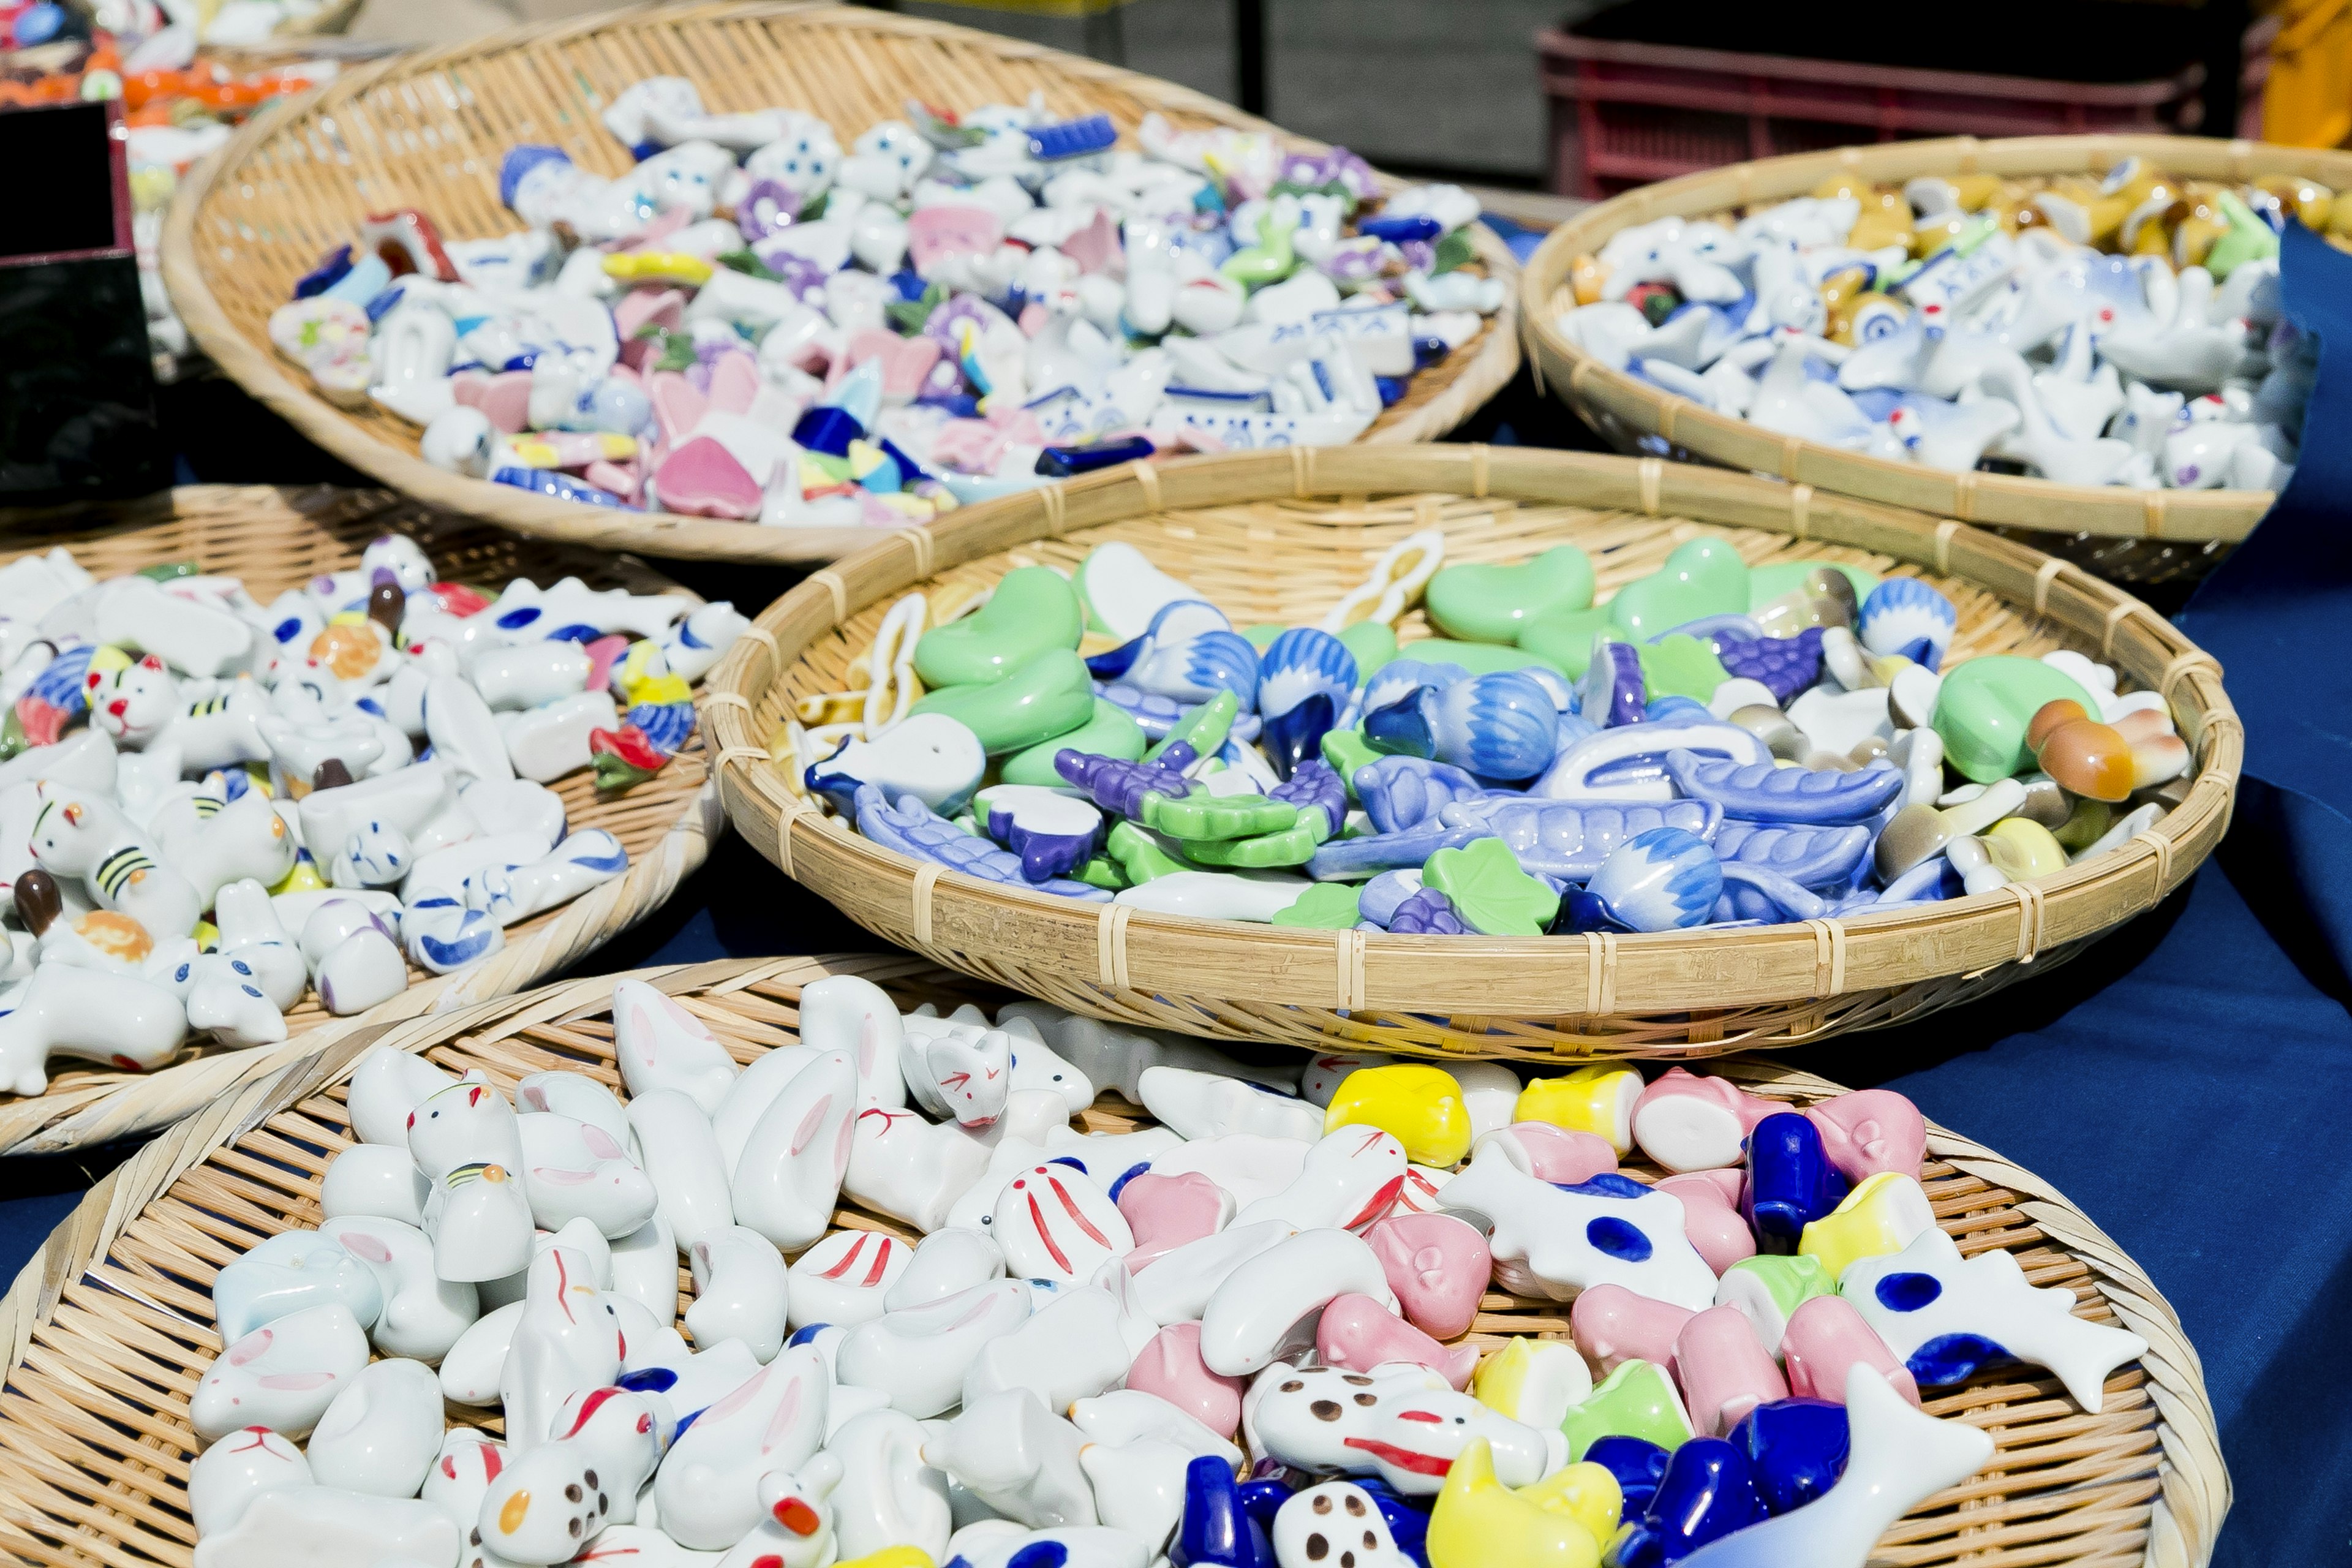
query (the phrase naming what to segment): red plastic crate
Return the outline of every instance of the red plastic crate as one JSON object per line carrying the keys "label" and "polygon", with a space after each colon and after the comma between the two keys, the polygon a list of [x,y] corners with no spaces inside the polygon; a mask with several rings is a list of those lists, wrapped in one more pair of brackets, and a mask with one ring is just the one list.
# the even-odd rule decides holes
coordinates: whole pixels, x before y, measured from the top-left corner
{"label": "red plastic crate", "polygon": [[2161,132],[2196,129],[2205,68],[2194,64],[2168,79],[2117,84],[2095,84],[1878,66],[1591,38],[1552,29],[1538,35],[1541,76],[1552,115],[1551,187],[1560,195],[1596,199],[1638,185],[1727,163],[1871,141],[1969,134],[1989,138],[2115,131]]}

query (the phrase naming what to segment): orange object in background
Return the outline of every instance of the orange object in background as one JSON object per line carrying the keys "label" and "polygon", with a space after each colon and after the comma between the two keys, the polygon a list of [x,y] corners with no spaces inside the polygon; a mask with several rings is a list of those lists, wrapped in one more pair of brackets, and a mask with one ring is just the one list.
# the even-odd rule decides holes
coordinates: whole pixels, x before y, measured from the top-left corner
{"label": "orange object in background", "polygon": [[2352,0],[2284,0],[2273,15],[2278,29],[2271,43],[2267,79],[2263,86],[2262,135],[2264,141],[2289,145],[2333,148],[2352,138]]}

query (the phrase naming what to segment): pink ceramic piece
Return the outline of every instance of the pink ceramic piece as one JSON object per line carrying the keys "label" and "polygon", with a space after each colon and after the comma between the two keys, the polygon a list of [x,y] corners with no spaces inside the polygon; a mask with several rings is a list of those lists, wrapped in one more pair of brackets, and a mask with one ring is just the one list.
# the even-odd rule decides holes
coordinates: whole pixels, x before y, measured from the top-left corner
{"label": "pink ceramic piece", "polygon": [[[1664,1178],[1655,1184],[1658,1190],[1673,1194],[1683,1201],[1685,1234],[1694,1247],[1718,1276],[1742,1258],[1754,1256],[1758,1248],[1754,1235],[1736,1207],[1738,1173],[1727,1170],[1685,1173]],[[1720,1183],[1708,1179],[1718,1174],[1732,1176],[1732,1192],[1727,1197]]]}
{"label": "pink ceramic piece", "polygon": [[1466,1387],[1479,1358],[1475,1346],[1447,1346],[1392,1313],[1370,1297],[1349,1294],[1336,1298],[1324,1310],[1318,1321],[1316,1343],[1318,1356],[1325,1364],[1362,1373],[1390,1363],[1412,1363],[1438,1372],[1456,1391]]}
{"label": "pink ceramic piece", "polygon": [[1003,225],[993,213],[978,206],[936,205],[917,209],[908,220],[908,250],[915,271],[926,278],[942,262],[955,258],[992,254],[1003,239]]}
{"label": "pink ceramic piece", "polygon": [[1076,264],[1081,276],[1118,270],[1125,257],[1118,225],[1105,209],[1097,208],[1089,223],[1066,237],[1058,248]]}
{"label": "pink ceramic piece", "polygon": [[755,357],[746,351],[730,350],[719,353],[710,366],[709,395],[710,407],[719,412],[739,415],[748,413],[762,386]]}
{"label": "pink ceramic piece", "polygon": [[665,509],[680,513],[744,520],[758,515],[764,493],[728,449],[714,438],[699,437],[686,441],[667,457],[655,478]]}
{"label": "pink ceramic piece", "polygon": [[1548,1122],[1518,1121],[1486,1137],[1510,1140],[1526,1156],[1526,1168],[1539,1180],[1556,1184],[1575,1185],[1618,1169],[1617,1154],[1607,1140],[1593,1133],[1568,1129]]}
{"label": "pink ceramic piece", "polygon": [[1224,1376],[1210,1372],[1201,1355],[1201,1323],[1188,1321],[1162,1328],[1137,1356],[1126,1377],[1124,1386],[1160,1396],[1223,1437],[1231,1439],[1240,1426],[1243,1396],[1248,1379],[1236,1376]]}
{"label": "pink ceramic piece", "polygon": [[1620,1285],[1605,1284],[1583,1291],[1573,1303],[1570,1315],[1574,1342],[1602,1377],[1626,1361],[1640,1360],[1668,1365],[1681,1331],[1696,1314],[1679,1307],[1640,1295]]}
{"label": "pink ceramic piece", "polygon": [[1683,1390],[1686,1410],[1697,1433],[1725,1435],[1757,1405],[1786,1398],[1790,1391],[1780,1372],[1758,1341],[1745,1315],[1732,1306],[1717,1306],[1692,1317],[1676,1338],[1672,1369]]}
{"label": "pink ceramic piece", "polygon": [[709,399],[681,372],[654,371],[647,378],[646,389],[656,417],[656,426],[665,444],[674,449],[687,440],[709,409]]}
{"label": "pink ceramic piece", "polygon": [[1124,1260],[1128,1268],[1135,1270],[1177,1247],[1217,1233],[1233,1218],[1235,1205],[1232,1196],[1203,1173],[1192,1172],[1169,1177],[1147,1173],[1129,1180],[1121,1190],[1116,1205],[1129,1222],[1136,1243]]}
{"label": "pink ceramic piece", "polygon": [[1838,1296],[1817,1296],[1803,1302],[1789,1319],[1780,1349],[1791,1394],[1843,1404],[1850,1369],[1858,1363],[1880,1373],[1900,1395],[1916,1406],[1922,1403],[1915,1378],[1853,1305]]}
{"label": "pink ceramic piece", "polygon": [[509,371],[487,375],[473,372],[458,379],[452,391],[457,402],[478,407],[498,430],[509,435],[523,432],[529,426],[528,405],[531,376],[530,371]]}
{"label": "pink ceramic piece", "polygon": [[922,392],[926,381],[941,358],[942,348],[938,339],[920,335],[905,339],[886,329],[868,329],[851,338],[843,355],[835,362],[827,381],[828,390],[841,382],[850,371],[872,360],[880,363],[885,402],[895,404],[909,402]]}
{"label": "pink ceramic piece", "polygon": [[1890,1172],[1916,1178],[1925,1160],[1925,1123],[1916,1105],[1899,1093],[1883,1089],[1865,1089],[1840,1096],[1813,1106],[1804,1113],[1819,1131],[1826,1156],[1847,1179],[1857,1185],[1873,1174]]}
{"label": "pink ceramic piece", "polygon": [[583,471],[583,477],[590,483],[628,500],[635,500],[642,479],[635,462],[625,465],[599,459],[587,465]]}
{"label": "pink ceramic piece", "polygon": [[1457,1216],[1441,1212],[1391,1215],[1372,1226],[1365,1235],[1408,1321],[1436,1339],[1450,1340],[1468,1330],[1489,1282],[1492,1264],[1486,1238],[1478,1229]]}
{"label": "pink ceramic piece", "polygon": [[1743,1158],[1745,1138],[1759,1120],[1787,1107],[1744,1093],[1726,1079],[1697,1076],[1675,1067],[1645,1088],[1634,1104],[1633,1135],[1639,1148],[1672,1173],[1734,1166]]}
{"label": "pink ceramic piece", "polygon": [[1043,304],[1033,301],[1024,307],[1016,320],[1016,323],[1024,335],[1034,338],[1039,334],[1052,319],[1052,314]]}
{"label": "pink ceramic piece", "polygon": [[659,338],[638,336],[642,330],[649,325],[675,331],[684,331],[684,294],[676,289],[634,289],[614,303],[613,312],[615,330],[620,342],[621,362],[639,370],[656,353]]}

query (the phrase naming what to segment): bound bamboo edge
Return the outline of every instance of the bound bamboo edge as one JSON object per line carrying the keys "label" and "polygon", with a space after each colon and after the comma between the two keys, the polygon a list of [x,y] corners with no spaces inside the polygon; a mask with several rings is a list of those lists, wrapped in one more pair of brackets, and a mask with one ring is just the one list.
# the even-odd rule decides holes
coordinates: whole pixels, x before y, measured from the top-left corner
{"label": "bound bamboo edge", "polygon": [[[1830,990],[1811,927],[1622,937],[1601,954],[1554,939],[1424,938],[1245,926],[1140,911],[1107,928],[1097,908],[945,872],[917,899],[917,864],[824,820],[784,784],[751,724],[758,703],[809,644],[867,605],[918,584],[916,552],[890,540],[793,590],[757,618],[776,647],[747,638],[710,674],[709,689],[742,699],[709,710],[721,795],[739,832],[798,880],[819,869],[905,911],[883,934],[912,942],[919,923],[934,931],[943,900],[975,912],[959,922],[1001,944],[972,958],[1003,963],[1003,934],[1015,927],[1030,944],[1023,958],[1064,973],[1094,973],[1101,989],[1184,996],[1199,990],[1196,963],[1212,947],[1225,967],[1220,1000],[1350,1010],[1478,1012],[1481,979],[1540,964],[1557,978],[1558,1017],[1805,1001],[1916,984],[1957,972],[1921,944],[1925,933],[2020,962],[2069,947],[2158,902],[2200,864],[2227,829],[2244,735],[2212,659],[2138,601],[2071,566],[2001,538],[1910,512],[1717,470],[1643,459],[1465,446],[1255,454],[1132,466],[1076,481],[1048,500],[1021,495],[969,510],[930,536],[933,573],[1029,542],[1134,516],[1138,502],[1171,510],[1329,493],[1487,493],[1669,514],[1867,549],[1965,577],[2014,603],[2042,602],[2045,617],[2116,648],[2116,656],[2194,717],[2183,731],[2199,756],[2190,796],[2133,845],[2036,883],[2039,899],[2007,889],[1948,901],[1931,910],[1843,921],[1842,986]],[[1694,954],[1733,952],[1784,978],[1726,997],[1719,978],[1688,973]],[[1441,963],[1463,1000],[1432,999],[1425,971]],[[1347,974],[1325,995],[1302,994],[1299,974]],[[1341,936],[1362,939],[1361,971]]]}
{"label": "bound bamboo edge", "polygon": [[[871,544],[876,531],[863,528],[788,528],[662,513],[628,513],[569,502],[450,473],[360,430],[293,377],[277,354],[238,331],[214,296],[196,250],[195,218],[217,184],[293,121],[326,113],[392,77],[421,75],[482,56],[643,25],[676,27],[710,19],[753,22],[794,17],[806,25],[921,37],[950,37],[1013,60],[1046,62],[1090,86],[1124,92],[1161,110],[1196,115],[1318,153],[1328,145],[1293,133],[1188,88],[1087,58],[948,24],[813,0],[726,0],[689,7],[648,3],[551,24],[523,24],[459,45],[399,54],[357,67],[302,94],[272,101],[181,179],[165,220],[160,248],[161,272],[175,310],[198,345],[231,380],[333,455],[409,497],[533,537],[610,550],[635,550],[669,558],[796,564],[832,561]],[[1400,420],[1368,432],[1360,444],[1400,445],[1433,440],[1463,423],[1510,383],[1520,363],[1519,288],[1513,287],[1484,329],[1475,353],[1432,373],[1450,376],[1443,392]],[[1475,255],[1490,275],[1517,282],[1517,258],[1493,231],[1475,222],[1470,230]],[[1404,183],[1379,174],[1388,190]]]}
{"label": "bound bamboo edge", "polygon": [[1832,174],[1888,182],[1937,173],[2024,174],[2105,170],[2127,156],[2145,156],[2186,175],[2236,179],[2264,172],[2306,175],[2342,188],[2352,186],[2352,153],[2183,137],[2087,135],[1981,141],[1969,137],[1894,142],[1748,162],[1644,186],[1603,202],[1555,228],[1539,245],[1520,273],[1520,322],[1537,381],[1590,420],[1595,411],[1702,458],[1885,503],[1945,513],[1970,522],[2181,543],[2241,541],[2276,499],[2268,491],[2139,491],[1988,473],[1953,474],[1854,454],[1761,430],[1609,368],[1577,348],[1553,322],[1555,299],[1576,256],[1595,252],[1616,231],[1664,216],[1689,216],[1801,195]]}
{"label": "bound bamboo edge", "polygon": [[[820,955],[662,967],[563,982],[433,1018],[382,1018],[374,1012],[313,1034],[311,1048],[161,1134],[100,1182],[47,1237],[0,1300],[1,1384],[8,1381],[53,1316],[65,1290],[103,1260],[126,1226],[185,1173],[277,1114],[340,1082],[377,1043],[413,1052],[505,1024],[505,1032],[606,1010],[615,981],[636,978],[672,995],[698,991],[731,991],[769,981],[805,983],[833,973],[857,973],[877,980],[938,974],[915,956]],[[2125,1323],[2150,1342],[2143,1360],[2158,1407],[2159,1487],[2152,1500],[2147,1563],[2203,1568],[2231,1502],[2232,1491],[2199,1358],[2168,1300],[2132,1258],[2054,1186],[1982,1145],[1928,1121],[1927,1155],[2031,1201],[2021,1211],[2088,1270],[2094,1286]],[[1844,1091],[1833,1081],[1759,1060],[1727,1059],[1709,1069],[1747,1085],[1818,1098]]]}
{"label": "bound bamboo edge", "polygon": [[[659,909],[704,860],[726,821],[718,793],[716,763],[705,741],[705,779],[683,798],[678,815],[651,850],[633,858],[627,871],[520,928],[501,952],[465,970],[417,981],[363,1018],[425,1017],[512,994],[577,962]],[[272,1078],[288,1063],[308,1055],[315,1037],[344,1027],[340,1020],[302,1030],[278,1045],[212,1053],[143,1074],[59,1090],[29,1099],[0,1098],[0,1156],[59,1152],[146,1132],[179,1121],[243,1085]],[[12,533],[0,537],[0,552],[32,533],[117,540],[149,529],[280,506],[305,521],[324,522],[336,508],[349,508],[354,520],[409,504],[385,492],[344,491],[323,486],[290,490],[271,487],[186,486],[123,504],[0,512]],[[623,576],[689,593],[634,561],[610,563]],[[706,679],[697,692],[698,710],[712,689]],[[263,518],[263,528],[287,520]]]}

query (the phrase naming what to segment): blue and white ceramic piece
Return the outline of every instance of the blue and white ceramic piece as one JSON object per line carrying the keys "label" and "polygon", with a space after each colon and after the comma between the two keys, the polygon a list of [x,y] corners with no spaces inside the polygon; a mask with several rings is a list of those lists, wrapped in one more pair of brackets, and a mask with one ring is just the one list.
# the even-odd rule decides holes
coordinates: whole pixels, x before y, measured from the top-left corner
{"label": "blue and white ceramic piece", "polygon": [[1359,895],[1359,910],[1363,919],[1383,929],[1387,928],[1396,910],[1423,886],[1423,874],[1417,868],[1381,872],[1361,886]]}
{"label": "blue and white ceramic piece", "polygon": [[1434,888],[1423,887],[1400,902],[1391,912],[1385,928],[1393,934],[1462,935],[1469,930],[1447,896]]}
{"label": "blue and white ceramic piece", "polygon": [[1949,599],[1930,585],[1913,578],[1891,577],[1879,582],[1861,605],[1856,635],[1861,643],[1875,654],[1906,656],[1931,671],[1938,668],[1957,626],[1957,610]]}
{"label": "blue and white ceramic piece", "polygon": [[1517,671],[1476,676],[1444,688],[1423,686],[1385,707],[1367,710],[1363,722],[1364,735],[1376,750],[1447,762],[1486,780],[1516,781],[1532,778],[1552,763],[1558,709],[1542,686]]}
{"label": "blue and white ceramic piece", "polygon": [[1350,783],[1376,832],[1384,834],[1410,829],[1434,818],[1442,808],[1455,802],[1483,797],[1488,788],[1464,769],[1429,759],[1411,756],[1384,756],[1357,768]]}
{"label": "blue and white ceramic piece", "polygon": [[1260,661],[1257,650],[1241,635],[1228,629],[1212,629],[1165,641],[1147,636],[1146,646],[1124,674],[1123,684],[1191,706],[1204,702],[1223,689],[1234,692],[1248,710],[1256,701]]}
{"label": "blue and white ceramic piece", "polygon": [[914,858],[929,861],[1005,887],[1030,888],[1085,901],[1108,901],[1108,891],[1063,878],[1034,882],[1026,875],[1021,857],[963,831],[935,813],[911,794],[891,805],[876,784],[859,784],[852,797],[860,835]]}
{"label": "blue and white ceramic piece", "polygon": [[1795,1397],[1757,1405],[1738,1422],[1727,1438],[1748,1459],[1759,1501],[1776,1517],[1825,1497],[1845,1469],[1851,1452],[1849,1419],[1844,1406],[1825,1399]]}
{"label": "blue and white ceramic piece", "polygon": [[1145,632],[1115,648],[1086,659],[1090,671],[1097,679],[1111,680],[1126,673],[1142,655],[1155,647],[1169,647],[1206,631],[1233,630],[1230,619],[1212,604],[1197,599],[1182,599],[1162,605],[1152,616]]}
{"label": "blue and white ceramic piece", "polygon": [[[1844,910],[1843,903],[1835,904],[1779,872],[1733,860],[1722,860],[1720,864],[1726,887],[1713,911],[1713,922],[1747,921],[1773,924],[1818,919]],[[1874,904],[1877,896],[1872,892],[1870,899]]]}
{"label": "blue and white ceramic piece", "polygon": [[1761,1243],[1793,1250],[1807,1226],[1832,1214],[1847,1194],[1850,1185],[1828,1159],[1818,1127],[1801,1113],[1782,1110],[1763,1118],[1750,1130],[1748,1140],[1748,1178],[1741,1194],[1741,1213]]}
{"label": "blue and white ceramic piece", "polygon": [[1861,822],[1874,816],[1903,790],[1902,771],[1883,763],[1852,773],[1703,759],[1689,751],[1675,750],[1665,753],[1665,772],[1685,796],[1717,802],[1727,815],[1752,821],[1811,826],[1833,826]]}
{"label": "blue and white ceramic piece", "polygon": [[1613,850],[1592,875],[1586,889],[1619,922],[1637,931],[1657,931],[1692,927],[1705,922],[1723,888],[1723,873],[1715,851],[1703,840],[1683,828],[1661,826],[1635,835]]}
{"label": "blue and white ceramic piece", "polygon": [[1748,730],[1727,723],[1693,721],[1670,724],[1633,723],[1605,729],[1559,752],[1543,776],[1528,788],[1531,795],[1555,800],[1667,800],[1675,797],[1675,786],[1666,774],[1665,755],[1678,749],[1704,761],[1720,761],[1742,766],[1769,765],[1772,756],[1762,740]]}
{"label": "blue and white ceramic piece", "polygon": [[1286,776],[1303,761],[1318,754],[1322,737],[1337,725],[1358,683],[1356,658],[1336,637],[1316,628],[1293,628],[1283,633],[1260,655],[1255,706],[1264,721],[1265,748],[1277,773]]}
{"label": "blue and white ceramic piece", "polygon": [[808,765],[804,776],[807,789],[845,806],[861,783],[877,785],[891,798],[912,795],[935,812],[959,811],[980,784],[987,764],[983,747],[972,731],[960,721],[940,713],[910,714],[872,742],[850,738],[827,757]]}
{"label": "blue and white ceramic piece", "polygon": [[1579,690],[1578,711],[1590,721],[1606,727],[1638,722],[1644,717],[1646,689],[1636,648],[1622,640],[1609,639],[1597,644]]}
{"label": "blue and white ceramic piece", "polygon": [[1874,836],[1868,826],[1813,827],[1727,820],[1713,841],[1716,853],[1726,861],[1735,861],[1778,873],[1802,887],[1816,889],[1847,886],[1870,852]]}
{"label": "blue and white ceramic piece", "polygon": [[1698,1435],[1675,1448],[1645,1512],[1629,1520],[1611,1547],[1612,1560],[1624,1563],[1678,1562],[1700,1548],[1761,1521],[1768,1516],[1756,1487],[1751,1464],[1743,1451],[1723,1438]]}
{"label": "blue and white ceramic piece", "polygon": [[1360,710],[1366,713],[1391,704],[1423,686],[1444,688],[1469,679],[1469,671],[1462,665],[1450,662],[1433,662],[1400,658],[1384,664],[1369,677],[1360,694]]}
{"label": "blue and white ceramic piece", "polygon": [[1001,784],[981,791],[975,800],[990,837],[1021,858],[1023,875],[1032,883],[1044,883],[1075,871],[1097,850],[1105,827],[1100,808],[1066,791],[1044,786]]}

